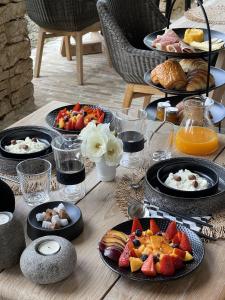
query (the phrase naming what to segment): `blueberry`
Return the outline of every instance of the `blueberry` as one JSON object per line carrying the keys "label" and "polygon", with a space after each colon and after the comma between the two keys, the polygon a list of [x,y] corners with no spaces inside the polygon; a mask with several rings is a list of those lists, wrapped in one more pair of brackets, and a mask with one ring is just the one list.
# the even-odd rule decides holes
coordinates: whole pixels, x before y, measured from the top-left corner
{"label": "blueberry", "polygon": [[179,244],[174,244],[173,242],[172,247],[173,248],[178,248],[179,246]]}
{"label": "blueberry", "polygon": [[159,258],[158,255],[154,255],[153,258],[154,263],[155,263],[159,262]]}
{"label": "blueberry", "polygon": [[141,260],[144,261],[148,258],[148,255],[144,254],[141,256]]}
{"label": "blueberry", "polygon": [[133,242],[134,247],[137,248],[141,245],[140,241],[136,239],[134,239]]}
{"label": "blueberry", "polygon": [[158,236],[162,236],[162,232],[160,231],[155,234]]}
{"label": "blueberry", "polygon": [[140,237],[142,235],[142,231],[139,229],[138,228],[135,232],[136,236]]}

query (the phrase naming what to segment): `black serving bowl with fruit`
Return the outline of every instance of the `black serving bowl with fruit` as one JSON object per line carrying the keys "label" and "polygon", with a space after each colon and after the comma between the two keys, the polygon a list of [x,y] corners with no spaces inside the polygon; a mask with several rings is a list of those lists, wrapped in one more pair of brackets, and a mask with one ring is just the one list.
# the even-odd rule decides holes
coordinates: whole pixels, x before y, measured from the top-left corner
{"label": "black serving bowl with fruit", "polygon": [[[41,131],[36,129],[29,129],[21,128],[21,130],[10,131],[3,136],[0,141],[0,150],[3,156],[7,158],[20,159],[25,159],[39,157],[44,155],[50,152],[51,150],[51,146],[52,136],[46,132]],[[34,152],[29,152],[29,147],[24,143],[21,144],[21,147],[25,147],[24,150],[28,152],[26,153],[13,153],[7,150],[6,147],[17,142],[17,140],[25,140],[28,136],[34,142],[38,142],[38,141],[44,144],[44,149]]]}
{"label": "black serving bowl with fruit", "polygon": [[[30,239],[34,240],[40,237],[48,235],[55,235],[63,237],[71,241],[81,234],[83,230],[84,225],[81,210],[76,206],[71,203],[67,202],[59,201],[54,201],[50,202],[47,202],[39,205],[32,209],[29,214],[27,220],[27,233]],[[42,228],[42,222],[37,220],[37,214],[45,212],[48,210],[52,210],[61,204],[65,207],[65,211],[68,216],[68,225],[58,228]]]}
{"label": "black serving bowl with fruit", "polygon": [[[188,162],[173,162],[167,161],[164,166],[161,167],[157,172],[157,178],[160,190],[165,193],[174,196],[187,198],[202,197],[209,196],[215,194],[218,190],[218,186],[219,180],[218,176],[215,171],[208,167],[204,165],[198,163]],[[199,179],[194,175],[189,175],[185,180],[194,190],[182,190],[168,186],[165,182],[168,177],[170,173],[175,174],[181,170],[188,170],[198,175]],[[207,182],[207,187],[203,189],[198,189],[200,185],[198,180],[202,179]],[[181,176],[177,175],[173,175],[173,180],[179,184],[182,180]]]}
{"label": "black serving bowl with fruit", "polygon": [[0,211],[2,212],[4,211],[13,213],[15,209],[15,199],[13,191],[11,189],[8,184],[1,180],[0,181],[0,192],[1,196],[0,207]]}

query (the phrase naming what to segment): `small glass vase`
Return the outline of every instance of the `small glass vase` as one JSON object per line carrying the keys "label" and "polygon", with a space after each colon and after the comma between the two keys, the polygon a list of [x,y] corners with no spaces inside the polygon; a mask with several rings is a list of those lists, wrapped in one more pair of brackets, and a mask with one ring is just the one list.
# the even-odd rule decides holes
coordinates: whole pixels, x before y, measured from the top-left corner
{"label": "small glass vase", "polygon": [[105,160],[102,159],[100,162],[96,162],[96,164],[97,176],[100,181],[106,182],[113,181],[115,179],[116,173],[116,167],[118,166],[110,166],[106,164]]}

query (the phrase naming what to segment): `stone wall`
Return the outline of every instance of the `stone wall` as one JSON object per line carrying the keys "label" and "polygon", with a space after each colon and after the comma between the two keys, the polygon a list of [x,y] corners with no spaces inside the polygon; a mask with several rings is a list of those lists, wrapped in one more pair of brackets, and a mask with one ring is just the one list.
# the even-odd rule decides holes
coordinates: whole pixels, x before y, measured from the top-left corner
{"label": "stone wall", "polygon": [[26,106],[34,105],[33,90],[33,85],[31,82],[33,77],[32,64],[32,60],[30,57],[31,46],[28,36],[27,23],[24,17],[25,13],[25,4],[24,0],[0,0],[0,121],[1,123],[9,119],[19,111],[20,111]]}

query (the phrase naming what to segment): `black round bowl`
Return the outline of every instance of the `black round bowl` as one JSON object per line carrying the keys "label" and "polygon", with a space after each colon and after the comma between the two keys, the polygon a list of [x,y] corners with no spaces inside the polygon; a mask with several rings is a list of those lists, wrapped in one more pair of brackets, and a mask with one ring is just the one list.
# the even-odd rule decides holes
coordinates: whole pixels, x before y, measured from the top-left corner
{"label": "black round bowl", "polygon": [[[81,234],[84,226],[83,221],[81,210],[76,206],[71,203],[67,202],[59,201],[55,201],[51,202],[47,202],[37,206],[31,210],[28,216],[27,221],[27,233],[31,240],[34,240],[40,237],[48,235],[55,235],[63,237],[71,241]],[[52,209],[60,204],[61,202],[65,207],[66,211],[70,217],[70,221],[68,225],[59,229],[52,230],[48,229],[42,228],[42,222],[38,222],[36,219],[36,214],[46,211],[48,209]]]}
{"label": "black round bowl", "polygon": [[0,207],[0,211],[5,211],[13,213],[15,209],[15,199],[14,194],[10,187],[4,181],[0,180],[0,192],[1,196]]}
{"label": "black round bowl", "polygon": [[[10,132],[3,136],[0,141],[0,150],[3,156],[8,158],[21,159],[25,159],[39,157],[44,155],[50,152],[51,150],[51,145],[52,137],[48,134],[45,132],[40,131],[35,129],[22,129],[14,132]],[[11,144],[11,140],[25,140],[26,137],[35,138],[44,143],[45,143],[46,147],[45,149],[32,153],[21,153],[23,154],[17,153],[12,153],[6,150],[5,147]]]}
{"label": "black round bowl", "polygon": [[[165,165],[160,168],[157,172],[157,177],[160,190],[165,193],[173,196],[184,197],[188,198],[190,197],[192,198],[209,196],[214,194],[218,191],[218,187],[219,179],[217,174],[211,169],[201,164],[194,163],[188,162],[176,163],[166,162]],[[203,190],[193,191],[185,191],[173,188],[166,185],[165,182],[170,173],[174,174],[180,170],[182,169],[186,169],[191,171],[192,172],[197,174],[207,180],[208,184],[207,188]]]}

